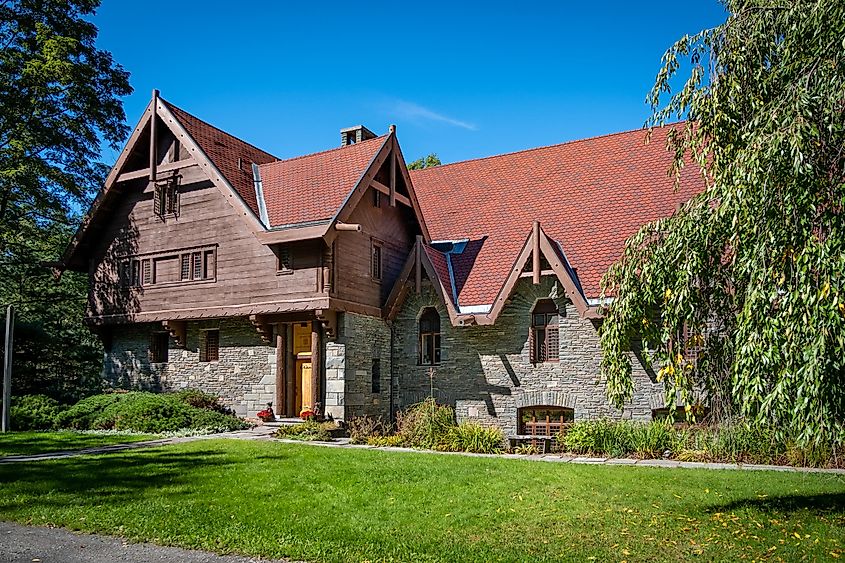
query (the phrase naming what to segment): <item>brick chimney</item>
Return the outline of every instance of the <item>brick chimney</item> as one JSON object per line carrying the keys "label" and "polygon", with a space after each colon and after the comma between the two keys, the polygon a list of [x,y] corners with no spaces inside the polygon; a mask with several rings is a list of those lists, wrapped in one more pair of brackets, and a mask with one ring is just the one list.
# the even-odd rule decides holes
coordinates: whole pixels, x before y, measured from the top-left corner
{"label": "brick chimney", "polygon": [[358,125],[351,127],[341,129],[341,146],[346,146],[355,144],[365,140],[374,138],[378,136],[363,125]]}

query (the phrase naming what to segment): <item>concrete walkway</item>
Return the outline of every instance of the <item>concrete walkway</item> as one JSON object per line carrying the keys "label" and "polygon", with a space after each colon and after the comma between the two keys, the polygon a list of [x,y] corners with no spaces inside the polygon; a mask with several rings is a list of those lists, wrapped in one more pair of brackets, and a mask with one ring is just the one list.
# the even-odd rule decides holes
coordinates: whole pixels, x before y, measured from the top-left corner
{"label": "concrete walkway", "polygon": [[558,454],[530,455],[502,454],[481,454],[462,452],[444,452],[397,447],[380,447],[351,444],[348,438],[341,438],[331,442],[310,442],[295,440],[273,438],[272,434],[279,425],[263,425],[246,430],[226,433],[163,439],[90,448],[80,450],[30,455],[0,457],[0,464],[69,458],[84,455],[104,454],[129,450],[221,438],[264,441],[271,441],[319,447],[374,450],[437,455],[458,455],[463,456],[548,462],[599,465],[722,470],[773,471],[845,475],[845,469],[834,469],[731,463],[686,462],[669,459],[644,459],[593,457]]}
{"label": "concrete walkway", "polygon": [[146,563],[159,562],[204,563],[289,563],[285,560],[274,560],[258,559],[236,556],[222,556],[208,552],[161,546],[147,543],[129,543],[122,539],[108,536],[75,533],[64,529],[26,526],[10,523],[0,522],[0,563],[84,563],[105,562]]}

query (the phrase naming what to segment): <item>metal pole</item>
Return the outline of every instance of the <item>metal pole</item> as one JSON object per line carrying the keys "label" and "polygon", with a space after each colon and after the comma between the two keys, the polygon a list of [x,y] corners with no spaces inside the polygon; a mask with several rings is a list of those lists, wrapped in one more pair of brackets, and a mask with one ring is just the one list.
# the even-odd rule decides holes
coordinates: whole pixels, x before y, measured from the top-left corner
{"label": "metal pole", "polygon": [[2,433],[10,431],[10,412],[11,390],[12,359],[13,351],[14,310],[12,304],[7,306],[6,319],[5,345],[4,364],[3,402],[2,409]]}

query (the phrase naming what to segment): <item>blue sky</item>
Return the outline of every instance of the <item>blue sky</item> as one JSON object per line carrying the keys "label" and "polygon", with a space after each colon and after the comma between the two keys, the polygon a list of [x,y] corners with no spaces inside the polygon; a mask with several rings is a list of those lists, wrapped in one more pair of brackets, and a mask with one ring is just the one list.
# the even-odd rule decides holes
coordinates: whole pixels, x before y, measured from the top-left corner
{"label": "blue sky", "polygon": [[[133,126],[156,87],[166,99],[205,120],[283,158],[338,146],[340,128],[362,123],[379,134],[394,122],[407,160],[435,151],[447,163],[641,127],[650,111],[643,101],[653,82],[663,51],[681,36],[720,23],[726,15],[717,0],[633,2],[425,2],[286,2],[144,1],[105,0],[93,20],[100,30],[99,44],[130,72],[135,93],[124,100],[128,120]],[[113,163],[116,153],[107,149],[103,160]]]}

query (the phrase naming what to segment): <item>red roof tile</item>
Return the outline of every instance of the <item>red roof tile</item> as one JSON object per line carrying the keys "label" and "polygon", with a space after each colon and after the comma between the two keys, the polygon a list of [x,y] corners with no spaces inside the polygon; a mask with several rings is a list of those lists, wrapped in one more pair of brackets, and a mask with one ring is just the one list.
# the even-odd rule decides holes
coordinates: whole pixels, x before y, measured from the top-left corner
{"label": "red roof tile", "polygon": [[387,139],[386,135],[355,144],[308,155],[261,165],[260,170],[265,201],[271,226],[275,227],[329,219],[334,216],[366,170]]}
{"label": "red roof tile", "polygon": [[[276,157],[205,122],[168,102],[164,102],[168,108],[246,203],[258,217],[259,213],[256,197],[251,163],[264,164],[278,160]],[[241,161],[241,168],[237,167],[239,157]]]}
{"label": "red roof tile", "polygon": [[411,172],[414,189],[433,240],[470,239],[466,252],[472,251],[472,256],[452,256],[460,306],[491,304],[502,286],[535,221],[539,220],[545,233],[561,245],[588,298],[598,297],[600,279],[609,266],[621,255],[625,241],[645,223],[672,214],[679,204],[705,188],[696,166],[688,165],[683,171],[678,191],[674,191],[674,178],[668,173],[673,155],[665,149],[668,128],[655,129],[650,143],[645,144],[646,131],[638,130],[425,169]]}

